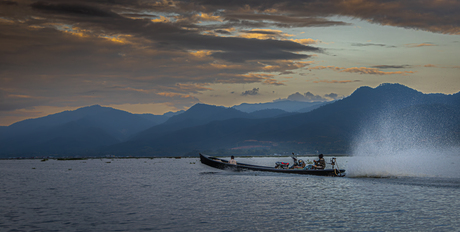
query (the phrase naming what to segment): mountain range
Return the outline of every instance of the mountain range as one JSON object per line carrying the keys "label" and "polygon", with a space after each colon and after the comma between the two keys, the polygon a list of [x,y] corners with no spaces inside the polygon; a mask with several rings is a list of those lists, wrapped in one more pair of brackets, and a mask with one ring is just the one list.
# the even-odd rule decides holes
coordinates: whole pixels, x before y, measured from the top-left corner
{"label": "mountain range", "polygon": [[296,110],[289,112],[273,104],[244,104],[230,108],[201,104],[197,104],[184,112],[163,115],[135,114],[97,105],[47,116],[42,118],[25,120],[6,127],[0,127],[0,157],[61,156],[182,156],[186,155],[195,156],[200,152],[218,155],[263,155],[286,152],[308,153],[313,154],[318,151],[324,153],[350,153],[357,142],[367,135],[367,142],[377,143],[392,142],[395,148],[402,149],[421,144],[435,146],[456,146],[460,144],[460,92],[452,95],[438,94],[425,94],[399,84],[383,84],[375,88],[361,86],[350,96],[334,102],[308,103],[283,102],[284,104],[296,105]]}

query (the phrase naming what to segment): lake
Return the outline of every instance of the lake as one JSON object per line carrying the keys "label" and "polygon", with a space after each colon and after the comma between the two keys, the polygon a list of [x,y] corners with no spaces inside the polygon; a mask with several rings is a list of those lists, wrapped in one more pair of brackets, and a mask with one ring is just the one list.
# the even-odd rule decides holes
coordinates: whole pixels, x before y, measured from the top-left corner
{"label": "lake", "polygon": [[[233,172],[214,169],[200,163],[199,158],[111,159],[98,159],[63,161],[55,160],[0,160],[0,231],[7,231],[399,231],[458,231],[460,227],[459,213],[460,205],[460,189],[459,156],[446,158],[443,167],[434,167],[435,171],[426,171],[433,164],[411,166],[406,163],[407,171],[387,159],[372,157],[337,157],[340,168],[347,168],[346,178],[255,172]],[[235,158],[239,162],[273,166],[275,161],[290,161],[288,157],[271,157]],[[304,157],[303,160],[311,160],[315,157]]]}

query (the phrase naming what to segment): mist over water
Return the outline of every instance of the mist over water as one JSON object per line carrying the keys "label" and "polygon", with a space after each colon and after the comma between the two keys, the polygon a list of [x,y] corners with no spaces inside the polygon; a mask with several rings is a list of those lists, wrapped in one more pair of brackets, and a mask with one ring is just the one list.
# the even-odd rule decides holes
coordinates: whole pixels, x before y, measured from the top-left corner
{"label": "mist over water", "polygon": [[393,114],[390,116],[381,116],[374,120],[365,124],[354,141],[352,153],[347,166],[347,172],[349,177],[437,177],[456,178],[460,177],[460,147],[453,145],[451,137],[445,134],[444,129],[450,124],[444,120],[437,120],[412,114],[411,115]]}

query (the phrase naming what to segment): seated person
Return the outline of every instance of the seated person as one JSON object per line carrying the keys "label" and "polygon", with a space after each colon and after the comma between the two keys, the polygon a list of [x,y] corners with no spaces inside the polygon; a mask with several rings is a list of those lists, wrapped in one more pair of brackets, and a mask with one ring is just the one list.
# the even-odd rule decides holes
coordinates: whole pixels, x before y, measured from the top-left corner
{"label": "seated person", "polygon": [[298,168],[300,169],[304,169],[306,167],[306,163],[302,160],[299,160],[299,164]]}
{"label": "seated person", "polygon": [[313,167],[316,169],[325,169],[326,165],[326,163],[323,157],[323,154],[320,154],[319,157],[318,161],[314,160],[315,165]]}
{"label": "seated person", "polygon": [[234,161],[234,156],[231,156],[231,158],[228,162],[229,164],[233,164],[236,165],[237,163],[235,159]]}
{"label": "seated person", "polygon": [[292,167],[290,168],[293,169],[304,169],[306,165],[306,163],[302,160],[301,159],[297,160],[297,159],[293,157],[294,161],[294,163]]}

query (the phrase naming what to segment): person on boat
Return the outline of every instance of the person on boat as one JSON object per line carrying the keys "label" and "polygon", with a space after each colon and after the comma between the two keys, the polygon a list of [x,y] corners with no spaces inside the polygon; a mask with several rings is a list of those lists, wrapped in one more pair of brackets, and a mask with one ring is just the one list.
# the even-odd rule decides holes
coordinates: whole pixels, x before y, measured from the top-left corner
{"label": "person on boat", "polygon": [[306,165],[306,164],[303,160],[299,160],[299,163],[302,169],[304,169]]}
{"label": "person on boat", "polygon": [[306,164],[303,160],[299,159],[300,160],[296,159],[298,158],[292,157],[294,161],[294,162],[290,169],[301,169],[305,168]]}
{"label": "person on boat", "polygon": [[234,156],[231,156],[231,158],[228,162],[229,164],[233,164],[236,165],[237,163],[235,159],[234,160]]}
{"label": "person on boat", "polygon": [[316,169],[325,169],[326,165],[326,163],[323,157],[323,154],[319,154],[319,158],[318,161],[314,160],[315,165],[313,167]]}
{"label": "person on boat", "polygon": [[299,159],[297,165],[293,167],[295,168],[293,169],[304,169],[306,165],[306,164],[303,160]]}
{"label": "person on boat", "polygon": [[297,158],[293,157],[290,157],[293,159],[293,163],[291,167],[288,169],[294,169],[298,167],[299,165]]}

